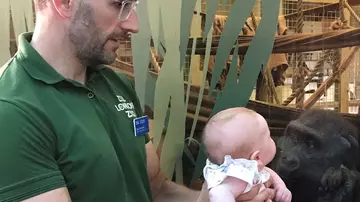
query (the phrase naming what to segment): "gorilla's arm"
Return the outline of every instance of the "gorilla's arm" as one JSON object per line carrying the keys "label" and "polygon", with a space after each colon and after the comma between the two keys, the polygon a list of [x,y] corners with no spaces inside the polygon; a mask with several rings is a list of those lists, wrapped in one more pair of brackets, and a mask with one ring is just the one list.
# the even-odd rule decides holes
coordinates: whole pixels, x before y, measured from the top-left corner
{"label": "gorilla's arm", "polygon": [[344,166],[341,166],[339,169],[329,168],[324,174],[321,180],[321,186],[319,189],[319,195],[318,202],[327,202],[332,201],[336,202],[351,201],[359,201],[360,197],[360,192],[356,191],[360,185],[360,173],[355,170],[350,170]]}

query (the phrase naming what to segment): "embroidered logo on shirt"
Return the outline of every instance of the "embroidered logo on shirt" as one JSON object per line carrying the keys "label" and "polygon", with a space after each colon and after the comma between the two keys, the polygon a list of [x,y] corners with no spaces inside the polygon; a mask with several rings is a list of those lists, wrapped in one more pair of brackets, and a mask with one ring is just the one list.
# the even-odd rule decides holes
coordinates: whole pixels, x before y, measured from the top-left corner
{"label": "embroidered logo on shirt", "polygon": [[128,118],[131,118],[136,117],[136,114],[134,110],[134,106],[133,102],[130,102],[124,99],[122,96],[116,95],[117,98],[119,102],[118,104],[114,105],[117,111],[123,111],[127,114]]}

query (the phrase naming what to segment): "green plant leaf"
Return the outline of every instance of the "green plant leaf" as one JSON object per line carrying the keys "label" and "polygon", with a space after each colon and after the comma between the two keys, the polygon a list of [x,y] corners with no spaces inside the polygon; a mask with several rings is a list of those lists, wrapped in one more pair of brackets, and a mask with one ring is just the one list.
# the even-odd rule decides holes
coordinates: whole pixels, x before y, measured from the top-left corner
{"label": "green plant leaf", "polygon": [[[197,36],[193,37],[192,51],[191,53],[190,66],[187,83],[186,96],[186,102],[185,100],[186,106],[185,105],[186,110],[188,108],[188,104],[190,92],[192,81],[192,74],[194,65],[195,57],[196,46],[197,40]],[[201,8],[200,7],[201,0],[197,0],[195,4],[197,13],[196,12],[194,23],[194,27],[200,27],[200,13],[199,12]],[[184,51],[183,53],[185,54],[185,50],[182,51]],[[198,18],[199,20],[197,20]]]}
{"label": "green plant leaf", "polygon": [[205,20],[205,25],[203,35],[203,40],[205,40],[205,38],[208,34],[208,33],[212,27],[213,22],[215,17],[217,8],[218,8],[219,2],[218,0],[207,0],[206,7],[207,5],[207,8]]}
{"label": "green plant leaf", "polygon": [[154,100],[155,90],[156,86],[157,76],[151,74],[147,71],[146,87],[145,104],[147,106],[152,110],[154,110]]}
{"label": "green plant leaf", "polygon": [[[262,1],[262,18],[253,40],[250,45],[244,59],[244,61],[238,82],[236,84],[233,77],[226,82],[226,85],[230,84],[229,87],[225,87],[225,88],[219,100],[218,98],[212,113],[214,114],[224,109],[239,106],[246,106],[256,83],[257,77],[261,69],[266,67],[268,61],[273,48],[274,39],[277,28],[280,0],[274,0],[270,1]],[[237,57],[233,57],[233,59]]]}
{"label": "green plant leaf", "polygon": [[176,183],[180,185],[184,184],[183,183],[183,166],[182,159],[181,157],[177,160],[176,165],[176,172],[175,170],[176,176]]}
{"label": "green plant leaf", "polygon": [[[202,81],[200,84],[200,89],[199,93],[198,98],[196,109],[194,116],[193,122],[190,135],[190,138],[193,138],[196,127],[199,114],[203,97],[205,85],[206,78],[209,64],[210,54],[212,42],[213,31],[213,27],[212,26],[209,32],[208,31],[207,40],[206,49],[205,53],[204,66],[202,74]],[[194,43],[196,42],[194,39]]]}
{"label": "green plant leaf", "polygon": [[196,163],[196,162],[187,145],[185,143],[184,147],[184,151],[185,155],[189,158],[192,164],[195,165]]}
{"label": "green plant leaf", "polygon": [[181,32],[180,47],[180,65],[182,68],[185,61],[186,50],[188,45],[188,44],[190,33],[191,24],[196,3],[197,3],[197,0],[182,0],[181,11]]}
{"label": "green plant leaf", "polygon": [[[161,170],[170,178],[172,178],[175,168],[176,162],[183,154],[185,131],[185,126],[186,110],[184,100],[184,87],[183,72],[180,67],[180,52],[179,48],[180,44],[180,30],[181,0],[174,0],[170,1],[166,0],[162,0],[160,7],[164,33],[164,37],[166,45],[166,52],[160,73],[157,79],[154,102],[154,145],[156,149],[159,145],[159,142],[168,108],[167,108],[169,101],[171,106],[168,124],[162,148],[160,163]],[[174,8],[171,10],[167,8]]]}
{"label": "green plant leaf", "polygon": [[233,47],[235,42],[237,39],[246,20],[255,4],[255,0],[248,0],[246,1],[235,1],[231,9],[227,19],[221,35],[219,44],[215,58],[214,68],[213,69],[210,90],[209,88],[209,93],[213,91],[216,85],[230,52]]}
{"label": "green plant leaf", "polygon": [[[159,40],[158,54],[160,54],[163,58],[164,56],[165,58],[166,46],[164,35],[164,31],[162,19],[161,17],[159,20],[159,37],[158,42]],[[161,11],[160,12],[161,14]]]}
{"label": "green plant leaf", "polygon": [[180,155],[183,153],[183,142],[185,135],[185,126],[186,110],[184,100],[184,85],[182,71],[176,70],[180,63],[179,59],[181,59],[175,50],[167,52],[161,71],[157,80],[157,85],[155,90],[154,121],[154,143],[157,148],[159,141],[159,134],[163,127],[167,112],[167,104],[170,100],[171,105],[168,126],[163,145],[160,161],[160,168],[166,173],[168,177],[171,177],[174,171],[175,164]]}
{"label": "green plant leaf", "polygon": [[150,32],[150,27],[148,17],[147,1],[142,1],[138,7],[139,30],[142,30],[137,33],[132,35],[131,39],[132,47],[132,53],[134,60],[133,59],[134,68],[135,86],[136,92],[140,102],[143,111],[145,111],[146,84],[148,73],[148,68],[150,56],[150,43],[151,37]]}
{"label": "green plant leaf", "polygon": [[30,32],[34,30],[35,23],[34,19],[33,4],[33,0],[23,0],[22,2],[22,6],[24,10],[24,15],[26,20],[26,24],[28,29],[26,30]]}
{"label": "green plant leaf", "polygon": [[[152,0],[148,2],[148,0],[144,0],[139,3],[139,5],[145,2],[147,2],[146,4],[148,8],[148,15],[149,25],[151,29],[151,34],[155,49],[156,53],[158,52],[159,48],[159,39],[160,23],[159,23],[161,18],[160,17],[160,4],[161,0]],[[145,17],[145,14],[137,11],[138,15],[144,15]]]}

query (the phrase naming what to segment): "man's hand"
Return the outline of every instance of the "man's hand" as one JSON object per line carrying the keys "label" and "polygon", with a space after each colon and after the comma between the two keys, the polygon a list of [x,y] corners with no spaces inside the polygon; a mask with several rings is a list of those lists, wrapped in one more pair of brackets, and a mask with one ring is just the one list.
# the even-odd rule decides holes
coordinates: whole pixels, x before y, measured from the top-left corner
{"label": "man's hand", "polygon": [[[255,196],[253,199],[249,200],[239,198],[235,201],[240,202],[272,202],[272,200],[274,197],[274,190],[270,188],[266,188]],[[209,193],[207,187],[207,183],[205,182],[202,187],[202,189],[199,197],[197,201],[198,202],[209,202]],[[260,186],[257,186],[253,188],[253,190],[258,192],[260,188]]]}
{"label": "man's hand", "polygon": [[180,185],[176,184],[167,178],[164,173],[161,172],[160,167],[160,162],[155,150],[151,142],[146,144],[147,160],[147,165],[148,173],[150,180],[152,194],[155,202],[169,202],[167,201],[176,202],[195,202],[199,198],[200,192],[198,191],[192,190]]}
{"label": "man's hand", "polygon": [[[247,201],[246,202],[272,202],[272,200],[274,197],[274,190],[270,188],[267,188],[265,189],[257,195],[251,200]],[[244,202],[246,201],[236,201],[239,202]]]}

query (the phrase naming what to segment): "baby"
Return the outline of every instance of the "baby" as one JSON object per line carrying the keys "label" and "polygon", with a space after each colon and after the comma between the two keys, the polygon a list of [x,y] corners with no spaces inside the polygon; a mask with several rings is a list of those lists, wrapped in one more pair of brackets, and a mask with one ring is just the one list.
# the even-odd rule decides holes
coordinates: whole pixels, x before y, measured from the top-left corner
{"label": "baby", "polygon": [[291,202],[292,195],[280,177],[273,171],[269,168],[265,166],[272,161],[276,152],[276,147],[274,142],[270,136],[270,132],[266,120],[260,115],[254,111],[244,108],[232,108],[224,110],[216,114],[210,119],[205,127],[203,137],[204,142],[208,154],[208,158],[203,171],[205,179],[208,185],[210,202],[235,202],[237,198],[249,200],[255,197],[258,193],[254,187],[260,185],[260,191],[265,187],[265,183],[272,179],[275,192],[275,202]]}

